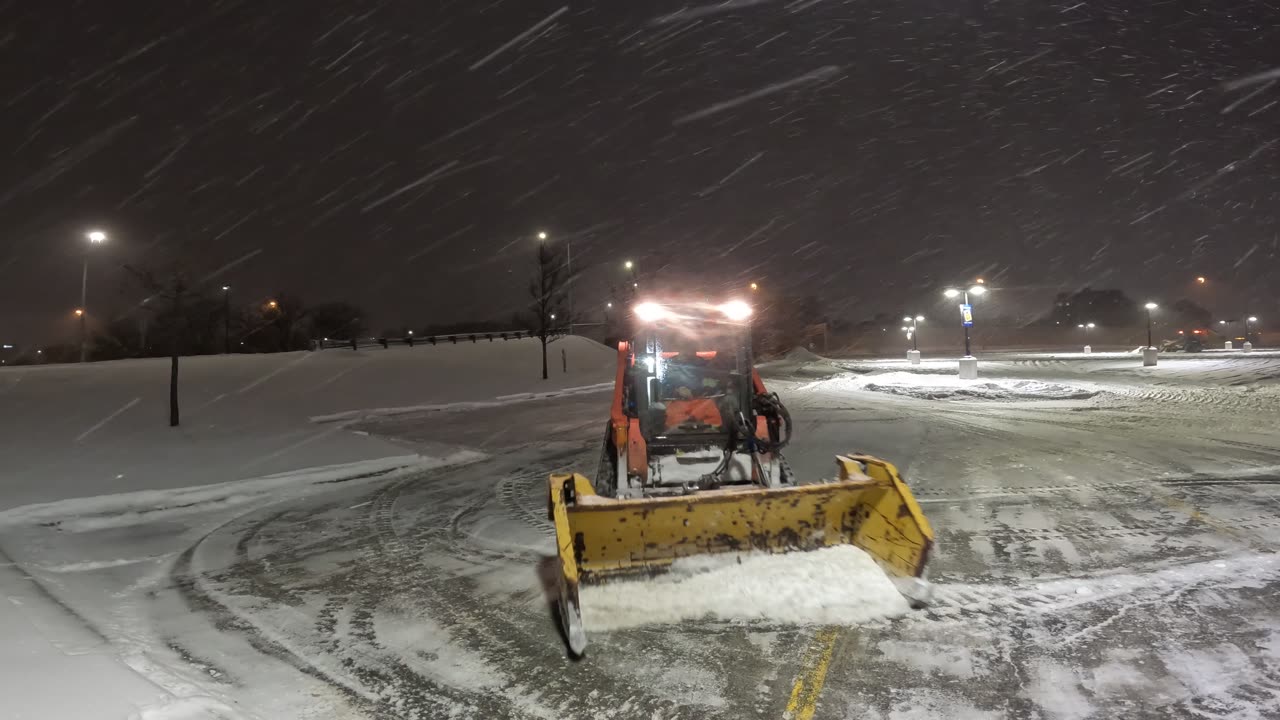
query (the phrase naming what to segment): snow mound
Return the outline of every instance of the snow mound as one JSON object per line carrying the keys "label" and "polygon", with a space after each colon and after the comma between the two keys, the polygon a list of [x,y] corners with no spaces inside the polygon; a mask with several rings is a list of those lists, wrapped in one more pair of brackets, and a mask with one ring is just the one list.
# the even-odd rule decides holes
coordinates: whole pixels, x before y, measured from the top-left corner
{"label": "snow mound", "polygon": [[784,354],[783,359],[790,361],[808,362],[825,360],[821,357],[802,346],[798,346]]}
{"label": "snow mound", "polygon": [[1086,399],[1098,395],[1098,390],[1034,380],[998,378],[994,379],[965,380],[953,375],[924,374],[908,372],[890,372],[866,376],[858,379],[861,389],[929,400],[959,399],[1006,400],[1057,400]]}
{"label": "snow mound", "polygon": [[910,609],[907,602],[867,552],[848,544],[814,551],[779,554],[750,553],[746,554],[725,553],[677,559],[668,573],[649,580],[619,582],[581,588],[580,595],[584,623],[589,632],[702,619],[741,621],[759,620],[798,624],[856,624],[903,615]]}

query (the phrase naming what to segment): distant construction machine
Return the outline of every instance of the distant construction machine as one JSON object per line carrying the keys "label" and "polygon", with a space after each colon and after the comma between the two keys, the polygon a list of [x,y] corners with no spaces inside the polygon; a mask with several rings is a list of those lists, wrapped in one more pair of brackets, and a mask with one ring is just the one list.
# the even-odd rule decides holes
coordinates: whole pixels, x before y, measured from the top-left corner
{"label": "distant construction machine", "polygon": [[570,653],[581,656],[586,646],[578,584],[649,575],[666,570],[676,559],[708,553],[806,551],[851,543],[870,554],[914,605],[927,601],[929,588],[922,575],[933,543],[932,529],[893,464],[862,453],[836,456],[838,479],[800,484],[781,453],[792,437],[792,420],[778,396],[767,391],[754,365],[749,333],[752,308],[741,300],[722,302],[642,302],[633,307],[632,339],[619,343],[614,394],[598,469],[593,482],[580,474],[555,474],[549,478],[548,512],[555,525],[560,568],[559,611]]}

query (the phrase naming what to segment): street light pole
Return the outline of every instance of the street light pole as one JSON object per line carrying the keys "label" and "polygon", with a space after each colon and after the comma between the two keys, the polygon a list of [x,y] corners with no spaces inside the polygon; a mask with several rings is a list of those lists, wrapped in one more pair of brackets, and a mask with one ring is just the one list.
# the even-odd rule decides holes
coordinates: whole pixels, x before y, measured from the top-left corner
{"label": "street light pole", "polygon": [[225,354],[231,354],[230,324],[230,312],[229,295],[230,287],[225,284],[222,288],[224,295],[224,350]]}
{"label": "street light pole", "polygon": [[[567,292],[568,316],[568,327],[570,335],[574,334],[573,291],[572,262],[572,245],[571,241],[565,240],[566,252],[566,272],[565,287]],[[548,239],[548,233],[544,231],[538,231],[537,236],[538,241],[545,243]]]}
{"label": "street light pole", "polygon": [[918,322],[923,321],[925,318],[921,315],[917,315],[912,317],[905,317],[903,322],[911,322],[911,327],[910,328],[913,347],[912,348],[913,351],[918,351]]}
{"label": "street light pole", "polygon": [[943,291],[944,296],[951,298],[963,297],[962,312],[962,325],[964,329],[965,345],[965,358],[972,358],[970,333],[971,315],[968,322],[963,312],[965,308],[971,308],[969,295],[982,296],[989,290],[980,278],[976,284],[964,290],[949,288]]}
{"label": "street light pole", "polygon": [[83,312],[86,306],[87,290],[88,254],[86,251],[83,261],[82,284],[82,291],[80,307],[82,311],[79,316],[80,353],[79,358],[79,362],[84,363],[87,359],[87,351],[88,349],[86,312]]}
{"label": "street light pole", "polygon": [[1244,318],[1245,332],[1245,342],[1251,343],[1251,323],[1257,323],[1257,316],[1248,316]]}
{"label": "street light pole", "polygon": [[1152,333],[1152,322],[1151,311],[1159,306],[1153,302],[1149,302],[1145,304],[1147,324],[1147,332],[1148,348],[1153,348]]}
{"label": "street light pole", "polygon": [[[82,289],[79,318],[80,348],[80,356],[79,361],[82,363],[87,362],[88,350],[87,321],[87,278],[89,258],[89,252],[87,248],[83,258],[82,275]],[[106,233],[95,230],[87,233],[86,237],[91,245],[100,244],[107,239]]]}
{"label": "street light pole", "polygon": [[574,335],[573,285],[574,283],[572,272],[572,264],[571,241],[565,240],[566,252],[567,291],[569,334]]}

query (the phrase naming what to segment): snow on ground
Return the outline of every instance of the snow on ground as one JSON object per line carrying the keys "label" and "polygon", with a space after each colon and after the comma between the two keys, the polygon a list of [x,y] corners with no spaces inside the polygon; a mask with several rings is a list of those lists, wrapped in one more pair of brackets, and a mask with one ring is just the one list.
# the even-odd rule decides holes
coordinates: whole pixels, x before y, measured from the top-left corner
{"label": "snow on ground", "polygon": [[[0,387],[3,398],[22,397],[4,440],[23,474],[0,479],[41,507],[0,509],[0,624],[5,628],[4,663],[33,672],[0,680],[8,705],[51,709],[42,717],[79,718],[73,694],[54,691],[78,681],[102,718],[219,718],[231,708],[248,718],[728,718],[784,716],[799,687],[818,698],[812,719],[898,718],[1280,717],[1277,544],[1280,540],[1280,358],[1260,355],[1163,356],[1158,368],[1144,368],[1131,356],[1006,355],[982,358],[980,380],[1007,393],[1040,385],[1101,391],[1086,399],[954,397],[932,403],[866,387],[886,378],[904,387],[949,387],[956,362],[814,360],[798,355],[765,368],[766,382],[781,393],[797,425],[787,458],[802,480],[830,476],[834,454],[865,450],[898,464],[938,535],[928,570],[938,595],[931,608],[868,622],[881,601],[856,602],[862,569],[842,562],[815,587],[812,558],[785,556],[692,558],[656,583],[583,588],[591,650],[583,662],[569,663],[548,605],[554,531],[546,517],[546,476],[570,468],[590,475],[598,462],[607,394],[572,390],[609,380],[613,354],[601,348],[599,366],[544,385],[523,373],[532,357],[494,343],[429,360],[409,350],[223,360],[254,365],[253,372],[223,371],[177,434],[138,419],[164,410],[128,373],[32,384],[42,367]],[[837,626],[822,687],[810,693],[805,669],[821,622]],[[113,442],[156,473],[132,479],[108,452]],[[414,455],[463,463],[413,470],[399,464]],[[42,453],[73,472],[29,464]],[[315,386],[345,386],[337,399],[325,399]],[[76,410],[76,393],[86,393],[92,412]],[[414,408],[406,414],[362,412],[371,408]],[[309,418],[340,413],[339,421],[316,425]],[[475,367],[495,375],[493,383],[478,383]]]}
{"label": "snow on ground", "polygon": [[[542,393],[609,382],[616,366],[615,351],[584,338],[570,337],[553,342],[548,351],[554,360],[550,380],[541,380],[540,344],[536,339],[300,353],[190,357],[181,360],[181,427],[168,428],[169,359],[160,358],[94,363],[0,368],[0,398],[6,411],[0,418],[0,448],[6,465],[0,480],[0,509],[69,498],[139,490],[172,488],[250,478],[305,468],[402,455],[405,449],[379,438],[347,432],[337,424],[315,425],[309,418],[346,412],[356,417],[365,409],[476,402],[525,393]],[[562,350],[569,370],[560,369]]]}
{"label": "snow on ground", "polygon": [[1027,379],[1000,378],[969,380],[961,379],[957,376],[897,371],[834,379],[829,382],[838,387],[887,393],[928,400],[957,399],[1006,400],[1054,400],[1091,398],[1099,392],[1095,389]]}
{"label": "snow on ground", "polygon": [[[442,458],[408,455],[286,472],[259,478],[190,487],[122,493],[70,499],[0,511],[0,526],[19,524],[54,527],[61,531],[74,533],[132,526],[156,522],[181,521],[183,517],[243,506],[255,505],[311,492],[328,484],[374,478],[385,480],[444,466],[476,461],[485,456],[474,451],[462,450]],[[116,559],[60,566],[56,571],[66,572],[97,569],[141,561]]]}
{"label": "snow on ground", "polygon": [[782,554],[728,553],[677,559],[667,573],[646,581],[624,581],[580,588],[584,624],[590,633],[650,624],[672,624],[691,619],[714,619],[732,621],[765,621],[808,624],[856,624],[903,615],[909,610],[907,602],[867,552],[853,546],[840,545],[814,551]]}
{"label": "snow on ground", "polygon": [[[0,368],[0,446],[5,466],[0,475],[0,566],[22,569],[0,574],[0,626],[8,627],[4,667],[33,669],[34,677],[10,672],[0,683],[3,708],[41,718],[132,717],[160,720],[238,718],[227,699],[228,682],[239,684],[238,699],[252,698],[246,717],[336,717],[348,715],[332,685],[300,681],[294,669],[263,664],[249,645],[237,646],[189,607],[202,596],[176,597],[172,588],[191,582],[182,573],[201,537],[240,515],[342,489],[396,481],[483,457],[478,451],[432,443],[405,443],[348,431],[344,422],[317,426],[311,416],[365,417],[365,409],[529,403],[560,392],[584,392],[613,377],[614,351],[582,338],[564,338],[551,346],[553,377],[541,381],[540,344],[535,340],[346,351],[183,358],[181,365],[182,426],[168,428],[168,359],[151,359],[89,364]],[[58,648],[79,633],[94,651],[68,659]],[[79,686],[85,694],[62,698],[41,678],[56,678],[58,687]],[[423,660],[424,669],[452,666]],[[250,687],[276,688],[258,695]]]}

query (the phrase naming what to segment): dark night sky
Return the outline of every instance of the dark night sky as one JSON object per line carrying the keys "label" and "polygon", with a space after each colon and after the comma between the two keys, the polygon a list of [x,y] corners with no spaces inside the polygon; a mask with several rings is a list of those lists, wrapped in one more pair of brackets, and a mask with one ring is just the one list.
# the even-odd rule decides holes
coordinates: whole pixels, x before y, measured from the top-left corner
{"label": "dark night sky", "polygon": [[199,277],[240,261],[212,278],[246,300],[290,289],[310,301],[345,298],[366,307],[380,326],[505,315],[525,302],[535,228],[573,238],[580,307],[599,301],[626,256],[674,278],[685,272],[818,294],[851,317],[938,306],[938,287],[983,273],[1006,290],[991,298],[1011,314],[1045,308],[1056,289],[1111,285],[1168,302],[1188,293],[1191,275],[1208,275],[1214,309],[1276,315],[1280,89],[1262,81],[1232,90],[1222,84],[1280,66],[1280,7],[1261,2],[949,0],[734,0],[719,6],[667,2],[352,2],[348,0],[42,2],[0,1],[0,138],[0,334],[22,341],[70,338],[86,228],[101,227],[113,236],[94,256],[90,306],[118,314],[142,295],[128,286],[121,264],[182,265]]}

